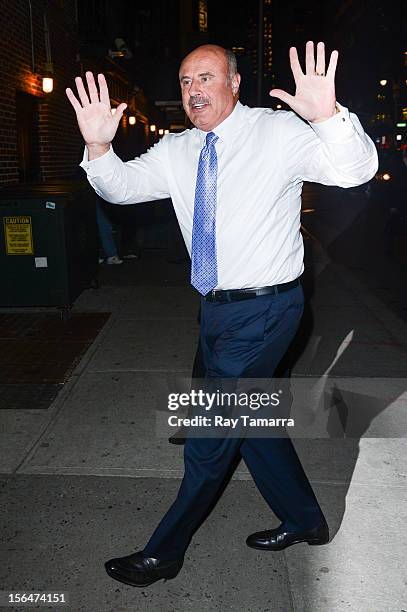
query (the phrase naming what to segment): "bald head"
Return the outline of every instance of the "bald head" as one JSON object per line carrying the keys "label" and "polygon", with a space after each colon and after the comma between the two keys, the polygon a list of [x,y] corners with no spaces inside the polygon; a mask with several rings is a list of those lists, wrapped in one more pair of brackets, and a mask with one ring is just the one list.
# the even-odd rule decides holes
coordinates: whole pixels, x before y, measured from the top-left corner
{"label": "bald head", "polygon": [[184,109],[190,119],[195,126],[205,131],[210,131],[222,122],[233,110],[238,98],[238,91],[241,78],[236,69],[236,59],[232,52],[217,45],[208,45],[197,47],[185,57],[181,64],[179,74]]}
{"label": "bald head", "polygon": [[227,77],[230,81],[237,72],[237,63],[236,58],[234,54],[231,50],[224,48],[218,45],[207,44],[196,48],[185,57],[181,64],[180,73],[183,65],[186,60],[195,54],[205,53],[206,54],[212,54],[217,57],[226,62],[227,72]]}

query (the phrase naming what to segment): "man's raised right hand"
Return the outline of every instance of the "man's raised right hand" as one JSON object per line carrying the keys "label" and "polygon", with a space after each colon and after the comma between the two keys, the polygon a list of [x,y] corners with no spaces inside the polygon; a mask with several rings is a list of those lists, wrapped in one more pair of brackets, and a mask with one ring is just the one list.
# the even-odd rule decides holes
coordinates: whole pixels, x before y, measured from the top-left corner
{"label": "man's raised right hand", "polygon": [[66,94],[72,105],[75,110],[79,127],[89,152],[89,160],[99,157],[109,150],[110,144],[114,137],[127,104],[123,103],[118,106],[115,114],[112,116],[109,94],[107,84],[103,74],[98,74],[99,93],[92,72],[86,72],[86,78],[89,92],[89,96],[85,88],[81,77],[76,77],[75,81],[80,101],[80,103],[70,88],[66,88]]}

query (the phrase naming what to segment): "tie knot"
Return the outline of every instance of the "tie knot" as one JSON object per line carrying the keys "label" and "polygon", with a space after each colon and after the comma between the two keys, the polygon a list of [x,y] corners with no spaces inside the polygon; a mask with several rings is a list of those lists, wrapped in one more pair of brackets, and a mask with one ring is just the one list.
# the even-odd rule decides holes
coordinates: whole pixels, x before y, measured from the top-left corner
{"label": "tie knot", "polygon": [[206,146],[209,147],[215,144],[219,137],[213,132],[209,132],[206,136]]}

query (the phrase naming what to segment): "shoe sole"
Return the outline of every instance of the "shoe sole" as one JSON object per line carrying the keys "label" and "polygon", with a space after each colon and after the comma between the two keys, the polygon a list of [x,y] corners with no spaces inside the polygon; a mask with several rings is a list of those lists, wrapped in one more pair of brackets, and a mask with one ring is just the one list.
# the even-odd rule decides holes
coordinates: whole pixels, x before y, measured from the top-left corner
{"label": "shoe sole", "polygon": [[324,545],[329,543],[329,539],[325,540],[327,541],[307,541],[309,545]]}
{"label": "shoe sole", "polygon": [[135,583],[118,576],[105,567],[105,569],[108,575],[115,580],[130,586],[139,587],[146,587],[160,580],[164,580],[164,582],[171,579],[175,578],[179,572],[173,575],[166,577],[161,577],[155,578],[150,581],[143,583]]}
{"label": "shoe sole", "polygon": [[295,544],[302,543],[307,543],[310,545],[324,545],[329,543],[329,539],[325,541],[317,540],[316,541],[310,540],[298,540],[291,542],[291,543],[281,547],[277,548],[269,548],[258,546],[251,545],[247,544],[247,546],[254,549],[263,551],[272,552],[283,550]]}

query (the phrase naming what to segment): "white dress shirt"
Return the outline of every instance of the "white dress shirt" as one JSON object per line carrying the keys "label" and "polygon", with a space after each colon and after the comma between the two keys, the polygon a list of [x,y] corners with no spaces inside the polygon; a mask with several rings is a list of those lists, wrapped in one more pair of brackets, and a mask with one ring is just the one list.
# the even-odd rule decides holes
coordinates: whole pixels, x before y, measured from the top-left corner
{"label": "white dress shirt", "polygon": [[[303,272],[303,244],[300,228],[301,194],[303,181],[348,187],[357,186],[371,179],[377,171],[378,165],[376,147],[364,131],[357,117],[339,104],[340,112],[327,120],[316,124],[304,122],[293,111],[276,111],[266,108],[250,108],[238,102],[230,115],[212,131],[220,138],[216,144],[218,163],[216,231],[218,282],[216,289],[233,289],[274,285],[296,279]],[[88,162],[86,146],[82,164],[90,184],[103,199],[116,204],[132,204],[170,197],[189,253],[191,249],[195,188],[199,156],[207,133],[193,127],[181,133],[166,135],[143,155],[125,163],[112,150],[97,159]]]}

